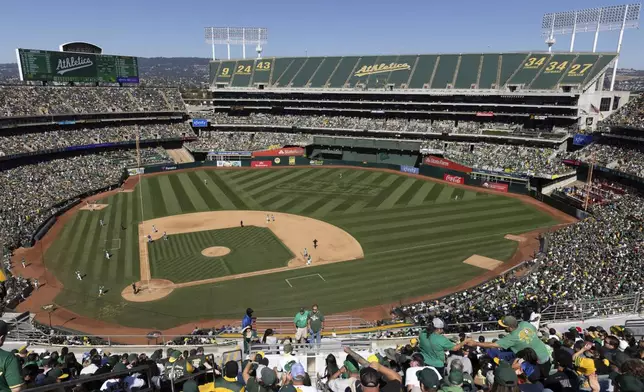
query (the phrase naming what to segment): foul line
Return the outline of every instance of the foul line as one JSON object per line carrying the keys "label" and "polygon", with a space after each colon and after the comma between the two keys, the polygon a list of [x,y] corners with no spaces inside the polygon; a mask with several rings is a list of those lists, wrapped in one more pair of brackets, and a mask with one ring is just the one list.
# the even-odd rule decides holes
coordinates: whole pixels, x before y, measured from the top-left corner
{"label": "foul line", "polygon": [[301,276],[285,279],[286,283],[292,288],[293,287],[291,283],[290,284],[290,280],[292,280],[304,278],[317,276],[318,277],[323,281],[326,282],[326,281],[321,274],[317,273],[318,274],[313,274]]}
{"label": "foul line", "polygon": [[[505,235],[513,233],[511,232],[500,232],[498,233],[490,234],[483,236],[462,238],[457,240],[453,240],[433,243],[427,244],[404,248],[386,250],[380,252],[376,252],[365,255],[365,257],[390,253],[424,248],[462,242],[480,239],[495,237],[501,235]],[[532,231],[544,228],[556,227],[554,226],[539,226],[541,227],[536,227],[528,231]]]}

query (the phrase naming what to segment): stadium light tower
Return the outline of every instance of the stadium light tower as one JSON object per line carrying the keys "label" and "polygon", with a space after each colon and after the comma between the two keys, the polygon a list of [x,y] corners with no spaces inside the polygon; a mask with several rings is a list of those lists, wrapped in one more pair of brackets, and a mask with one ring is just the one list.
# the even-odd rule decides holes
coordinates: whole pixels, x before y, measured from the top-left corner
{"label": "stadium light tower", "polygon": [[636,4],[630,4],[584,9],[582,10],[548,13],[544,14],[542,20],[542,35],[546,40],[550,52],[555,40],[555,35],[571,35],[570,52],[574,50],[575,37],[577,33],[586,32],[594,32],[593,52],[596,52],[597,43],[600,31],[620,30],[617,48],[618,56],[614,59],[613,72],[610,89],[612,92],[614,85],[619,55],[621,49],[624,31],[626,29],[638,28],[639,24],[641,4]]}
{"label": "stadium light tower", "polygon": [[267,44],[267,29],[258,27],[205,27],[205,42],[211,44],[212,52],[212,59],[215,60],[215,45],[224,44],[227,46],[227,58],[230,59],[231,57],[230,51],[231,45],[242,45],[242,57],[246,59],[246,45],[256,45],[255,49],[260,59],[263,48],[262,45]]}

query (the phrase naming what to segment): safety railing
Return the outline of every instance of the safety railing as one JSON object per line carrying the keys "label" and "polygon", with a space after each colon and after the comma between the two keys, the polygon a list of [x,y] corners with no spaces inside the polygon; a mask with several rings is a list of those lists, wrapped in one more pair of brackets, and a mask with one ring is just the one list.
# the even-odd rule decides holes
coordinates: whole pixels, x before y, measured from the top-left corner
{"label": "safety railing", "polygon": [[[338,315],[336,316],[326,316],[324,321],[325,327],[325,334],[331,334],[334,332],[338,334],[352,334],[361,329],[373,327],[373,323],[370,323],[359,317]],[[285,336],[295,336],[296,331],[293,317],[258,317],[256,320],[256,329],[259,331],[264,331],[271,328],[276,335]]]}
{"label": "safety railing", "polygon": [[592,318],[598,318],[622,315],[627,314],[637,314],[642,310],[641,297],[640,293],[611,297],[601,298],[590,300],[566,301],[548,306],[541,313],[541,322],[546,322],[550,323],[579,320],[582,321]]}

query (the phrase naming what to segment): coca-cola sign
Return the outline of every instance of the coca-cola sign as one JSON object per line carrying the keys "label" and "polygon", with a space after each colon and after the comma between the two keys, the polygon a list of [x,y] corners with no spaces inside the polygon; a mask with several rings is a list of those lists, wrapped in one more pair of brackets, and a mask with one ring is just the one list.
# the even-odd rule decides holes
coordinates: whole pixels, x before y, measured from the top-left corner
{"label": "coca-cola sign", "polygon": [[508,184],[492,182],[485,181],[482,183],[482,187],[486,188],[503,192],[508,192]]}
{"label": "coca-cola sign", "polygon": [[468,173],[472,172],[471,168],[451,161],[446,159],[437,157],[431,155],[427,155],[423,160],[423,164],[426,165],[437,167]]}
{"label": "coca-cola sign", "polygon": [[443,177],[444,180],[451,183],[460,184],[464,184],[464,178],[462,177],[449,174],[445,173]]}

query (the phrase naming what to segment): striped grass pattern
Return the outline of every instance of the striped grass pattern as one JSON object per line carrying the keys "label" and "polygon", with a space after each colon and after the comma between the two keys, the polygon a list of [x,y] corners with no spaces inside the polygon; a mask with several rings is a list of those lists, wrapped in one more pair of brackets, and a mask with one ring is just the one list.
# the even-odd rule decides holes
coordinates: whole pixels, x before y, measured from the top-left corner
{"label": "striped grass pattern", "polygon": [[[203,318],[238,318],[249,305],[260,316],[289,316],[301,306],[317,302],[327,314],[414,297],[456,285],[482,273],[481,269],[461,263],[469,256],[477,254],[501,260],[508,260],[516,249],[516,243],[502,238],[507,234],[517,234],[557,223],[551,217],[516,199],[465,190],[391,173],[342,168],[304,168],[267,170],[209,170],[174,173],[145,178],[133,193],[121,193],[102,201],[110,206],[100,211],[79,211],[67,224],[45,256],[45,262],[65,286],[54,302],[78,313],[129,326],[152,328],[166,328]],[[303,215],[326,221],[347,231],[360,242],[365,253],[365,259],[324,266],[313,266],[305,271],[292,271],[179,289],[161,300],[145,303],[129,303],[120,298],[120,291],[139,278],[138,262],[137,225],[141,220],[200,211],[240,209],[278,211]],[[168,242],[157,241],[150,249],[152,275],[180,282],[281,266],[291,253],[269,232],[250,227],[171,236]],[[233,252],[219,259],[202,257],[200,251],[207,246],[228,246]],[[324,279],[306,279],[306,286],[290,287],[284,280],[318,272]],[[121,249],[113,251],[111,261],[104,258],[104,246],[121,238]],[[98,285],[104,285],[109,291],[106,296],[97,299]],[[83,281],[75,280],[76,269],[87,275]],[[100,228],[99,219],[103,219],[107,226]]]}

